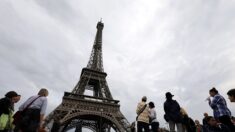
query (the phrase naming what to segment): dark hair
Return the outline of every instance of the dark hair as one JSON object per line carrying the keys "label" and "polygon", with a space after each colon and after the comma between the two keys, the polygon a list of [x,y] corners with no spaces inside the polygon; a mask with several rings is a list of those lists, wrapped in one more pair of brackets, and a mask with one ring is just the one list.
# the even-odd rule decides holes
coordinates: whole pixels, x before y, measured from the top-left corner
{"label": "dark hair", "polygon": [[146,102],[147,101],[147,97],[145,96],[143,96],[142,99],[143,102]]}
{"label": "dark hair", "polygon": [[234,89],[230,89],[227,93],[227,95],[235,97],[235,87]]}
{"label": "dark hair", "polygon": [[5,97],[10,98],[16,97],[19,96],[15,91],[10,91],[6,93],[5,96]]}
{"label": "dark hair", "polygon": [[150,108],[154,108],[155,106],[153,102],[149,102],[149,106]]}
{"label": "dark hair", "polygon": [[208,123],[212,118],[213,118],[215,117],[209,116],[205,118]]}
{"label": "dark hair", "polygon": [[217,91],[215,87],[212,88],[212,90],[211,88],[209,92],[213,92],[217,94],[218,93],[218,89]]}

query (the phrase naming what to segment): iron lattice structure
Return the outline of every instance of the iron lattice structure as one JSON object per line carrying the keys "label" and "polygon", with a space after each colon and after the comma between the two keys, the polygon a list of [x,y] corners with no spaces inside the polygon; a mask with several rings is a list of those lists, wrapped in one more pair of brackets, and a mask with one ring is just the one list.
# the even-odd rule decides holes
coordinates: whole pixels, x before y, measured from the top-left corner
{"label": "iron lattice structure", "polygon": [[[65,91],[63,98],[62,103],[52,112],[46,117],[45,125],[49,127],[51,132],[62,132],[70,130],[75,128],[77,132],[82,132],[82,128],[88,128],[93,131],[100,132],[106,132],[112,129],[118,132],[130,132],[130,124],[121,112],[119,102],[118,100],[114,100],[107,84],[106,78],[107,74],[104,72],[102,54],[102,31],[104,26],[102,22],[98,22],[97,27],[97,31],[92,51],[87,67],[82,69],[80,79],[77,84],[74,88],[71,93]],[[84,94],[86,90],[92,91],[93,94],[89,96]]]}

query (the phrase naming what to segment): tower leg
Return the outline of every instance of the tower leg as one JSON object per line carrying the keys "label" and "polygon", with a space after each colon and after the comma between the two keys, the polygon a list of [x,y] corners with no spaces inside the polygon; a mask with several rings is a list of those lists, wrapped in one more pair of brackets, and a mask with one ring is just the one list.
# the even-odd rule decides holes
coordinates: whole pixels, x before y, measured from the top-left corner
{"label": "tower leg", "polygon": [[108,132],[111,132],[111,127],[112,126],[108,125]]}
{"label": "tower leg", "polygon": [[51,131],[52,132],[58,132],[60,128],[60,124],[59,123],[55,121],[53,124]]}

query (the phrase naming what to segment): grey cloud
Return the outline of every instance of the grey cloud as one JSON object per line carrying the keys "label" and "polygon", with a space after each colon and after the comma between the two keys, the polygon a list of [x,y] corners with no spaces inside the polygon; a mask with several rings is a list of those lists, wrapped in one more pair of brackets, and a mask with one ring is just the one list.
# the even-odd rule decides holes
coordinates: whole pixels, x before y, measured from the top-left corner
{"label": "grey cloud", "polygon": [[[96,22],[102,17],[105,25],[103,35],[103,48],[104,68],[108,75],[107,79],[111,92],[115,99],[120,100],[121,110],[131,123],[135,118],[135,109],[138,102],[144,94],[148,97],[149,101],[155,101],[157,108],[158,118],[161,122],[162,126],[165,126],[163,118],[163,103],[165,100],[165,92],[170,91],[175,95],[175,99],[182,105],[193,118],[198,119],[202,118],[202,113],[206,111],[211,114],[212,111],[204,100],[208,95],[208,90],[213,86],[217,87],[220,92],[226,98],[226,91],[234,86],[235,73],[233,69],[235,62],[233,58],[235,54],[234,49],[235,49],[233,36],[234,32],[234,3],[222,1],[191,1],[183,0],[179,2],[171,1],[158,1],[154,3],[138,1],[129,3],[126,1],[99,1],[93,3],[85,1],[41,1],[40,0],[31,2],[23,1],[19,3],[13,2],[1,1],[0,7],[0,72],[1,96],[8,91],[14,89],[24,95],[21,103],[29,96],[36,93],[40,87],[46,87],[50,89],[48,113],[61,103],[62,96],[64,91],[71,91],[79,79],[81,69],[86,66],[89,58],[96,31]],[[232,112],[235,109],[228,102]]]}

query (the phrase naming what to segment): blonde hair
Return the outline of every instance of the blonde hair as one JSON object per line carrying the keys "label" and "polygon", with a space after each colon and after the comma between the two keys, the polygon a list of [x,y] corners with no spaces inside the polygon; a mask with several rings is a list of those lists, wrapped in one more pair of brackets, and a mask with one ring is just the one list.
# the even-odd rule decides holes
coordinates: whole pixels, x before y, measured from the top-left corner
{"label": "blonde hair", "polygon": [[188,115],[185,109],[181,107],[180,110],[180,112],[182,116],[187,115],[188,117]]}
{"label": "blonde hair", "polygon": [[39,96],[48,96],[49,93],[47,89],[43,88],[42,87],[38,93]]}

